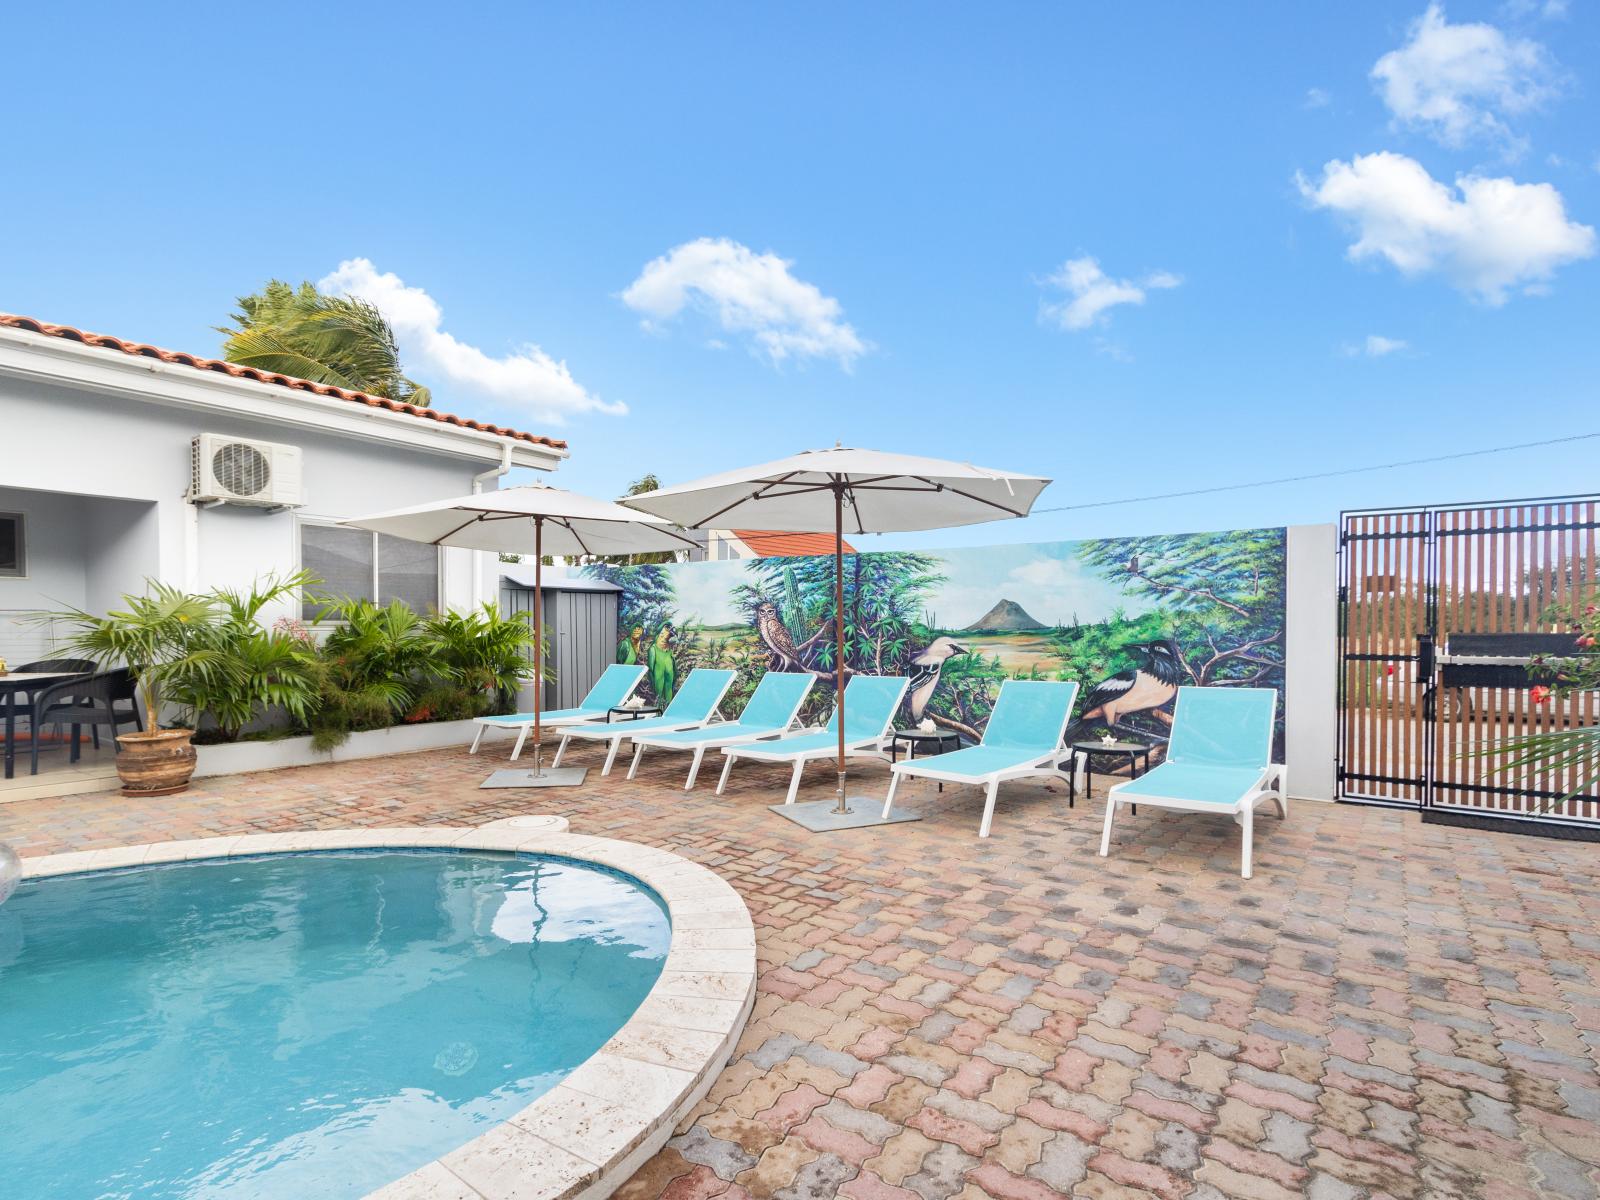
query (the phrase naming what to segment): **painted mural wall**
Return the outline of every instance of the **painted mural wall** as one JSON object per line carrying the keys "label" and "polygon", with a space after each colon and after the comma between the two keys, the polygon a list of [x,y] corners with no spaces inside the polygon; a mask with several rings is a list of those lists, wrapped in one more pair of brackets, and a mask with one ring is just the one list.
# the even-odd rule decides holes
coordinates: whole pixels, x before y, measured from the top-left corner
{"label": "painted mural wall", "polygon": [[[846,555],[844,593],[848,673],[904,674],[913,678],[897,727],[928,721],[978,740],[1000,687],[1006,679],[1075,679],[1081,686],[1071,739],[1117,736],[1164,746],[1179,685],[1284,687],[1286,530],[1276,528],[927,551]],[[831,708],[835,671],[833,559],[808,557],[636,566],[590,565],[583,571],[621,586],[619,661],[645,664],[650,692],[664,701],[695,666],[738,668],[738,681],[723,708],[724,715],[737,715],[764,670],[810,671],[819,677],[805,716],[820,723]],[[1278,742],[1281,755],[1283,713],[1280,703]]]}

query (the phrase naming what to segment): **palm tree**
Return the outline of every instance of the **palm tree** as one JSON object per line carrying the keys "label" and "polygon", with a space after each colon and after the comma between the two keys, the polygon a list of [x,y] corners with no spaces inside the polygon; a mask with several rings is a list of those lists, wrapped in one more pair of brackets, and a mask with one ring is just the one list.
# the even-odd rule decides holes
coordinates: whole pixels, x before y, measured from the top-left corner
{"label": "palm tree", "polygon": [[430,390],[404,376],[394,332],[377,308],[368,302],[351,297],[322,295],[309,281],[296,288],[274,278],[257,294],[240,297],[230,326],[217,327],[227,338],[222,352],[228,361],[254,369],[292,376],[423,407],[431,405]]}

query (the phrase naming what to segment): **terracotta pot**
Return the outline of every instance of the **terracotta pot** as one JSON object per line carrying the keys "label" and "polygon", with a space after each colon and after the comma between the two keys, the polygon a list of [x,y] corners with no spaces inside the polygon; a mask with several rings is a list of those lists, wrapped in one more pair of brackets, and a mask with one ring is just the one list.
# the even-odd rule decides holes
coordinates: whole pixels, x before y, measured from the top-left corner
{"label": "terracotta pot", "polygon": [[152,797],[172,794],[186,790],[197,761],[197,752],[190,742],[194,731],[187,729],[165,729],[156,731],[125,734],[117,737],[121,750],[116,759],[118,774],[123,784],[122,793],[128,796]]}

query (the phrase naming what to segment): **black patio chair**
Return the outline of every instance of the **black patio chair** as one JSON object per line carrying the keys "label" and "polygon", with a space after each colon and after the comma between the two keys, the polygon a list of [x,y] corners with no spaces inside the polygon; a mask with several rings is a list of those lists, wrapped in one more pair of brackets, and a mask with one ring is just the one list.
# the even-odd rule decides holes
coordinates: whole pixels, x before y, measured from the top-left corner
{"label": "black patio chair", "polygon": [[[109,726],[114,738],[120,723],[131,721],[142,730],[142,721],[135,703],[127,713],[117,711],[116,701],[133,698],[132,675],[125,667],[47,686],[35,693],[30,713],[30,728],[36,730],[47,724],[69,725],[71,730],[69,762],[78,762],[80,755],[79,738],[83,725],[90,726],[95,747],[99,747],[99,726]],[[31,742],[31,774],[38,774],[39,741],[35,737]]]}
{"label": "black patio chair", "polygon": [[[23,663],[11,669],[17,673],[65,673],[90,674],[95,671],[97,664],[91,660],[72,658],[51,658]],[[31,716],[33,697],[40,688],[29,690],[17,690],[16,699],[19,710],[19,716],[27,719],[30,740],[35,740]]]}

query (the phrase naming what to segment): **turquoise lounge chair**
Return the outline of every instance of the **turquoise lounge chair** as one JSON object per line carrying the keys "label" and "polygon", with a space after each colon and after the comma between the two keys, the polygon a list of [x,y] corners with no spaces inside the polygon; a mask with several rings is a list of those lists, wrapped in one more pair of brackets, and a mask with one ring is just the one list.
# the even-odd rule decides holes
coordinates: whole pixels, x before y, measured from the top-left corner
{"label": "turquoise lounge chair", "polygon": [[711,749],[776,737],[789,730],[814,680],[809,673],[766,672],[761,679],[737,721],[707,725],[701,728],[654,734],[632,738],[635,750],[627,777],[634,780],[645,748],[650,747],[692,753],[693,757],[684,790],[692,790],[705,754]]}
{"label": "turquoise lounge chair", "polygon": [[1242,827],[1242,877],[1252,876],[1254,808],[1268,799],[1274,802],[1281,818],[1287,816],[1285,766],[1270,761],[1278,692],[1272,688],[1184,687],[1178,690],[1172,733],[1165,761],[1144,775],[1109,789],[1100,855],[1107,857],[1117,804],[1149,805],[1184,811],[1231,815]]}
{"label": "turquoise lounge chair", "polygon": [[1078,691],[1077,683],[1011,680],[1003,683],[980,744],[937,755],[896,763],[891,768],[891,782],[882,814],[889,818],[896,789],[902,777],[914,776],[984,787],[987,792],[979,837],[990,835],[998,787],[1003,780],[1033,776],[1056,777],[1070,782],[1070,775],[1057,765],[1066,754],[1062,742]]}
{"label": "turquoise lounge chair", "polygon": [[[549,728],[605,719],[611,708],[621,706],[643,678],[645,671],[644,666],[619,664],[607,667],[579,704],[574,708],[545,711],[540,714],[540,727]],[[534,723],[534,715],[530,712],[477,718],[478,729],[469,753],[476,753],[485,732],[491,729],[520,730],[510,760],[517,761]]]}
{"label": "turquoise lounge chair", "polygon": [[[885,757],[881,748],[910,681],[908,677],[854,676],[847,682],[845,692],[845,748],[847,757]],[[805,763],[817,759],[835,760],[838,753],[838,710],[836,706],[825,729],[804,731],[752,744],[727,746],[723,751],[728,759],[716,789],[718,795],[723,794],[735,760],[740,757],[770,762],[792,762],[794,769],[784,804],[794,804]]]}
{"label": "turquoise lounge chair", "polygon": [[558,767],[573,738],[610,742],[602,772],[602,776],[610,774],[622,742],[646,733],[672,731],[703,727],[712,720],[736,676],[733,670],[694,668],[660,716],[650,718],[566,727],[551,767]]}

